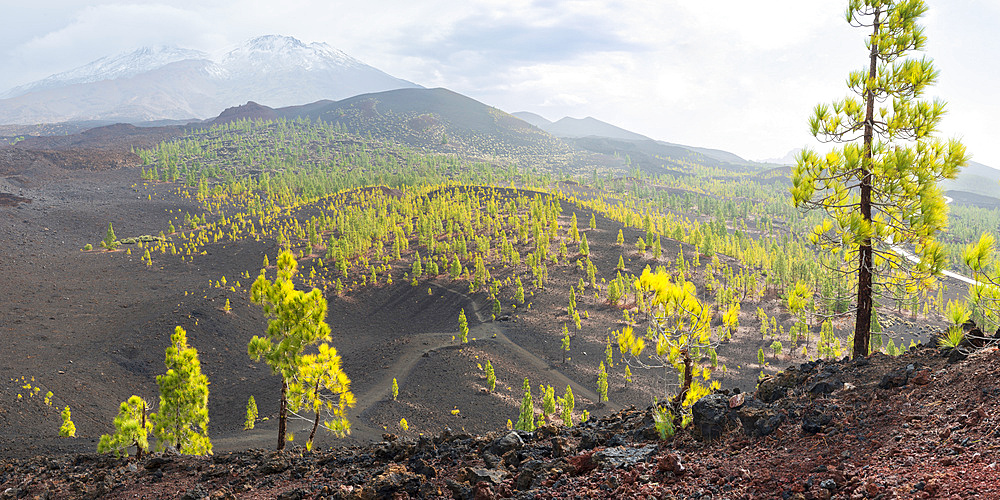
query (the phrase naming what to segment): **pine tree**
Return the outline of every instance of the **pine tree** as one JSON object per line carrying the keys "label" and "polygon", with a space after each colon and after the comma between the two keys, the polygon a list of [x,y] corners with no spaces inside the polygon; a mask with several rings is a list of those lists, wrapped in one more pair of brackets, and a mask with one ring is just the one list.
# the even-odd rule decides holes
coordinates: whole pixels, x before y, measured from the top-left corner
{"label": "pine tree", "polygon": [[596,219],[594,214],[592,213],[589,223],[589,228],[592,230],[596,230]]}
{"label": "pine tree", "polygon": [[263,358],[271,368],[273,373],[283,377],[278,419],[278,450],[285,449],[289,384],[298,376],[305,348],[322,340],[330,340],[330,329],[326,322],[327,302],[320,291],[314,288],[308,293],[296,289],[292,280],[297,270],[297,263],[291,252],[285,250],[278,256],[277,275],[273,282],[267,279],[264,268],[251,288],[251,300],[263,307],[265,315],[270,319],[265,337],[254,336],[248,345],[248,355],[258,361]]}
{"label": "pine tree", "polygon": [[112,223],[109,222],[108,228],[104,239],[101,243],[102,247],[108,250],[115,250],[119,245],[117,238],[113,229]]}
{"label": "pine tree", "polygon": [[458,319],[459,329],[459,337],[460,343],[467,343],[469,330],[467,319],[463,307],[460,311]]}
{"label": "pine tree", "polygon": [[568,329],[565,323],[563,323],[562,328],[563,336],[561,340],[561,348],[563,352],[563,363],[567,362],[567,357],[570,350],[570,338]]}
{"label": "pine tree", "polygon": [[530,432],[535,431],[535,425],[533,404],[530,387],[529,379],[525,378],[522,386],[524,393],[522,400],[520,412],[518,420],[514,427],[515,429]]}
{"label": "pine tree", "polygon": [[624,388],[627,389],[628,385],[628,384],[632,382],[632,374],[629,366],[626,366],[625,369],[623,377],[624,379]]}
{"label": "pine tree", "polygon": [[642,237],[639,237],[636,242],[635,246],[637,251],[640,255],[644,255],[646,251],[647,245],[645,241]]}
{"label": "pine tree", "polygon": [[495,391],[496,385],[496,377],[494,368],[489,360],[487,360],[485,367],[486,376],[487,380],[487,385],[488,391],[492,392]]}
{"label": "pine tree", "polygon": [[319,345],[316,353],[303,355],[297,376],[288,385],[288,411],[295,413],[301,408],[311,411],[313,423],[306,445],[307,450],[311,450],[316,431],[325,412],[328,419],[323,420],[323,427],[338,437],[343,437],[350,433],[350,423],[347,417],[347,409],[355,405],[355,398],[350,389],[350,380],[342,368],[341,358],[334,347],[324,343]]}
{"label": "pine tree", "polygon": [[524,293],[525,293],[523,285],[519,277],[515,279],[516,288],[514,298],[517,304],[523,304],[525,299]]}
{"label": "pine tree", "polygon": [[605,366],[602,361],[599,368],[598,377],[598,386],[599,402],[604,402],[608,401],[608,397],[607,393],[608,391],[607,372]]}
{"label": "pine tree", "polygon": [[492,313],[493,318],[494,320],[500,317],[502,311],[501,306],[499,300],[495,298],[493,302]]}
{"label": "pine tree", "polygon": [[561,415],[564,425],[570,428],[573,424],[572,419],[572,413],[575,406],[575,399],[571,388],[568,384],[564,396],[557,399],[561,410]]}
{"label": "pine tree", "polygon": [[[850,0],[847,16],[851,26],[869,28],[867,68],[851,73],[846,82],[854,95],[828,105],[818,104],[810,121],[811,133],[823,142],[841,142],[844,147],[823,155],[807,149],[798,154],[791,191],[795,206],[823,210],[828,217],[810,235],[815,244],[842,251],[843,260],[855,259],[858,281],[853,356],[868,356],[874,295],[891,295],[894,283],[917,283],[939,273],[946,263],[946,252],[934,236],[947,225],[947,208],[937,181],[954,178],[968,159],[963,145],[957,139],[945,143],[933,137],[946,105],[941,101],[921,100],[922,94],[939,76],[930,59],[903,59],[909,52],[925,50],[926,36],[916,20],[928,10],[923,0]],[[904,258],[890,258],[892,246],[913,247],[920,260],[914,265]]]}
{"label": "pine tree", "polygon": [[590,251],[588,242],[586,234],[583,234],[579,246],[579,251],[578,249],[579,254],[585,256],[589,256]]}
{"label": "pine tree", "polygon": [[76,428],[71,419],[71,414],[70,407],[67,405],[61,413],[62,420],[62,424],[59,430],[59,437],[75,437]]}
{"label": "pine tree", "polygon": [[187,345],[186,330],[177,325],[165,354],[166,374],[155,377],[160,391],[159,411],[150,415],[154,434],[157,439],[157,450],[162,451],[169,443],[180,453],[198,455],[211,454],[212,446],[208,436],[207,426],[209,421],[207,403],[209,394],[207,377],[201,371],[196,349]]}
{"label": "pine tree", "polygon": [[609,336],[606,337],[605,356],[605,360],[606,368],[614,367],[613,358],[613,353],[611,341]]}
{"label": "pine tree", "polygon": [[398,388],[398,384],[396,378],[393,378],[392,384],[391,388],[392,400],[397,400],[399,391]]}
{"label": "pine tree", "polygon": [[549,415],[553,415],[556,410],[556,403],[554,393],[554,388],[551,386],[540,386],[540,391],[543,395],[542,402],[542,417],[547,424],[549,420]]}
{"label": "pine tree", "polygon": [[251,395],[248,400],[246,408],[246,415],[245,419],[244,430],[250,430],[254,428],[256,421],[258,417],[258,409],[253,395]]}
{"label": "pine tree", "polygon": [[616,245],[621,246],[623,246],[624,242],[624,239],[623,234],[621,229],[619,229],[616,240]]}
{"label": "pine tree", "polygon": [[128,456],[128,446],[136,446],[136,457],[141,458],[144,451],[148,450],[148,435],[152,429],[152,423],[147,420],[146,413],[148,405],[140,396],[133,395],[126,401],[121,403],[119,413],[112,422],[116,431],[112,434],[101,435],[98,445],[97,453],[105,453],[114,452],[117,457]]}

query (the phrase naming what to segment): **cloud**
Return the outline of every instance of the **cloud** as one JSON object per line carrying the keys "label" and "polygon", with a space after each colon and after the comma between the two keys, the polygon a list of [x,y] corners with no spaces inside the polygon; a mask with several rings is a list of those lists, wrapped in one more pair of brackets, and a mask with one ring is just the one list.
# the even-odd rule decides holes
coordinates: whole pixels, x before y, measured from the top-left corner
{"label": "cloud", "polygon": [[31,69],[30,73],[36,78],[80,66],[98,58],[144,46],[176,44],[181,41],[183,46],[204,46],[218,41],[210,23],[196,12],[173,6],[158,4],[109,4],[91,6],[80,9],[59,28],[35,35],[12,48],[8,53],[13,61]]}
{"label": "cloud", "polygon": [[[97,58],[155,44],[171,44],[213,52],[262,34],[288,34],[305,42],[324,41],[395,76],[427,86],[447,87],[508,111],[541,111],[548,116],[592,116],[655,138],[694,145],[720,147],[751,158],[774,156],[813,140],[804,126],[813,106],[845,95],[844,77],[865,62],[864,36],[843,21],[844,0],[714,0],[707,2],[672,0],[446,0],[351,2],[244,0],[137,2],[93,1],[84,7],[72,0],[56,0],[8,7],[4,18],[15,20],[0,33],[0,90],[83,65]],[[1000,150],[989,132],[1000,105],[984,98],[1000,75],[1000,66],[989,64],[1000,49],[1000,40],[991,35],[1000,9],[1000,0],[941,0],[933,2],[926,18],[929,53],[941,71],[940,83],[929,94],[950,101],[943,133],[964,136],[977,159],[1000,167]]]}

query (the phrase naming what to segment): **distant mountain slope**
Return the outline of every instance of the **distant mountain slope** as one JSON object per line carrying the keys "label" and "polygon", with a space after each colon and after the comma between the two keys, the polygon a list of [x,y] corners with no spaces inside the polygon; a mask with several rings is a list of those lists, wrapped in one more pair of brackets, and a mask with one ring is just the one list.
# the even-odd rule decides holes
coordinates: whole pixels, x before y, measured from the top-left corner
{"label": "distant mountain slope", "polygon": [[953,180],[947,180],[942,183],[942,189],[949,191],[962,191],[971,193],[996,199],[1000,199],[1000,171],[989,166],[973,161],[962,168],[957,178]]}
{"label": "distant mountain slope", "polygon": [[547,127],[551,126],[552,122],[545,118],[537,114],[525,111],[511,113],[511,115],[520,118],[528,123],[544,130]]}
{"label": "distant mountain slope", "polygon": [[745,165],[750,163],[742,157],[724,150],[689,146],[661,141],[657,141],[666,146],[679,147],[687,149],[704,155],[711,158],[736,165]]}
{"label": "distant mountain slope", "polygon": [[[648,137],[591,117],[580,119],[565,117],[555,122],[550,121],[539,115],[529,112],[522,111],[511,114],[557,137],[573,139],[582,138],[608,138],[622,141],[655,142],[664,147],[663,151],[669,157],[678,158],[682,155],[672,148],[681,148],[720,162],[736,165],[746,165],[750,163],[738,155],[722,150],[689,146],[661,141],[655,141]],[[581,144],[596,144],[601,141],[577,141]],[[648,149],[652,146],[647,144],[637,149]],[[599,147],[606,149],[606,145]]]}
{"label": "distant mountain slope", "polygon": [[630,140],[650,140],[648,137],[635,133],[591,117],[580,119],[569,117],[564,117],[554,123],[536,114],[522,111],[511,114],[557,137],[569,138],[588,137],[588,136]]}
{"label": "distant mountain slope", "polygon": [[286,106],[325,99],[341,99],[358,94],[418,86],[371,67],[324,43],[305,44],[294,38],[270,35],[252,39],[214,61],[202,52],[172,47],[146,48],[118,56],[102,58],[82,67],[10,90],[0,100],[0,124],[22,124],[93,120],[136,122],[166,119],[208,118],[235,104],[252,101],[275,107]]}
{"label": "distant mountain slope", "polygon": [[671,172],[686,171],[695,166],[718,168],[730,170],[744,170],[742,164],[734,164],[706,155],[688,147],[650,140],[639,141],[589,136],[577,138],[567,138],[563,140],[580,149],[609,156],[625,158],[629,166],[636,167],[650,173],[657,174]]}
{"label": "distant mountain slope", "polygon": [[331,104],[326,107],[312,109],[307,116],[339,124],[355,132],[375,135],[413,146],[444,152],[460,152],[466,155],[485,158],[558,156],[569,153],[569,149],[562,141],[514,116],[470,98],[444,88],[425,89],[421,88],[408,88],[354,96]]}

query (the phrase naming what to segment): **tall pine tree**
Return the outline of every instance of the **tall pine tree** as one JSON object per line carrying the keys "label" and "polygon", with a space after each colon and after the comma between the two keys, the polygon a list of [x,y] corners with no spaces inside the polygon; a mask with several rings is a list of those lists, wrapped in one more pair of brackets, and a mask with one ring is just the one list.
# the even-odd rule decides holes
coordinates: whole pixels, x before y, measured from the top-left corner
{"label": "tall pine tree", "polygon": [[176,326],[175,331],[171,338],[171,344],[165,351],[166,374],[157,376],[156,380],[160,391],[160,400],[158,412],[149,416],[154,426],[153,431],[157,439],[157,450],[162,451],[169,443],[180,453],[196,455],[211,454],[212,448],[207,429],[209,420],[207,405],[209,391],[207,377],[201,373],[197,350],[187,344],[186,331],[180,326]]}
{"label": "tall pine tree", "polygon": [[265,337],[254,336],[248,345],[248,356],[259,361],[262,357],[271,368],[273,373],[282,376],[282,386],[278,420],[278,450],[285,449],[289,384],[295,380],[303,363],[303,351],[306,347],[330,338],[330,329],[326,321],[328,304],[320,290],[314,288],[308,293],[296,289],[292,280],[297,270],[297,263],[292,253],[286,250],[279,255],[277,263],[277,275],[274,281],[268,280],[263,269],[251,289],[251,300],[262,306],[265,314],[270,319]]}
{"label": "tall pine tree", "polygon": [[[898,283],[920,284],[941,271],[947,255],[934,236],[946,226],[947,210],[938,181],[955,177],[967,158],[964,146],[957,139],[944,142],[933,137],[946,105],[942,102],[920,99],[926,88],[934,83],[938,74],[930,60],[905,58],[908,52],[924,50],[926,38],[916,20],[928,10],[923,0],[850,0],[845,17],[852,26],[869,29],[867,67],[849,74],[847,82],[852,95],[831,104],[818,104],[809,123],[812,134],[822,142],[840,142],[844,146],[822,156],[807,148],[800,153],[793,174],[792,196],[796,207],[823,210],[828,217],[814,229],[813,242],[842,251],[843,260],[856,262],[854,269],[858,277],[857,301],[853,356],[868,356],[873,297],[878,294],[891,294]],[[913,248],[920,261],[914,265],[894,251],[894,247]]]}

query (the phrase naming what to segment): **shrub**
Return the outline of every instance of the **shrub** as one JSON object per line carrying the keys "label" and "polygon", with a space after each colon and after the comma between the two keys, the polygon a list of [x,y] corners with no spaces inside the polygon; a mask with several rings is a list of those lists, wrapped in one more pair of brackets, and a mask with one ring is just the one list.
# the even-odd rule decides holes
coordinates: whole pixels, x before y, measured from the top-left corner
{"label": "shrub", "polygon": [[70,407],[66,406],[61,414],[63,423],[62,424],[59,431],[59,437],[75,437],[75,425],[71,419],[71,414]]}
{"label": "shrub", "polygon": [[251,395],[248,400],[246,410],[246,417],[244,426],[244,430],[250,430],[254,428],[255,422],[258,417],[258,409],[253,395]]}

